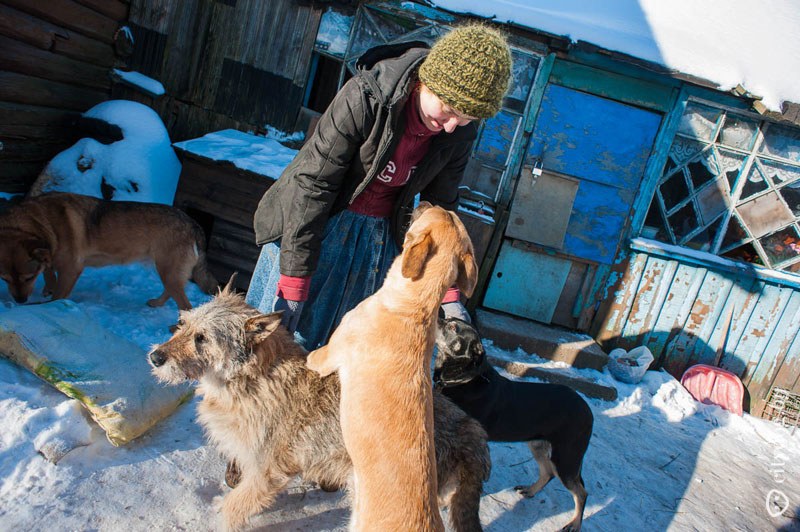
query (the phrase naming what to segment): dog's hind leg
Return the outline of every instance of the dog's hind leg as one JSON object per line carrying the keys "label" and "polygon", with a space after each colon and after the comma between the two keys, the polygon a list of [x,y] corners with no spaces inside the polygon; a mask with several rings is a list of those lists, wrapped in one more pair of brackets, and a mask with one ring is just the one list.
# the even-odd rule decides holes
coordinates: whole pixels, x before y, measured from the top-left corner
{"label": "dog's hind leg", "polygon": [[267,474],[263,475],[249,474],[245,471],[240,483],[223,500],[221,510],[226,528],[230,530],[237,530],[243,527],[249,518],[272,504],[277,493],[284,489],[289,479],[282,475],[278,476]]}
{"label": "dog's hind leg", "polygon": [[465,460],[458,464],[456,473],[458,477],[457,486],[450,500],[449,518],[454,532],[482,532],[482,527],[479,515],[479,507],[483,481],[481,472],[482,468],[481,464],[469,462]]}
{"label": "dog's hind leg", "polygon": [[192,308],[190,303],[185,293],[185,285],[189,278],[193,264],[187,264],[179,262],[175,263],[170,263],[162,261],[156,261],[155,266],[164,288],[163,292],[158,298],[152,299],[147,301],[148,306],[155,307],[164,305],[169,298],[172,297],[180,310],[188,310]]}
{"label": "dog's hind leg", "polygon": [[567,479],[561,478],[562,482],[567,489],[571,492],[575,504],[575,508],[573,516],[569,523],[560,530],[563,532],[579,532],[581,528],[584,511],[588,494],[585,488],[581,477],[578,475]]}
{"label": "dog's hind leg", "polygon": [[533,497],[537,493],[544,488],[546,484],[556,476],[556,467],[550,457],[550,453],[551,445],[546,440],[534,440],[527,443],[539,467],[539,478],[535,483],[529,486],[520,485],[515,487],[516,491],[527,498]]}

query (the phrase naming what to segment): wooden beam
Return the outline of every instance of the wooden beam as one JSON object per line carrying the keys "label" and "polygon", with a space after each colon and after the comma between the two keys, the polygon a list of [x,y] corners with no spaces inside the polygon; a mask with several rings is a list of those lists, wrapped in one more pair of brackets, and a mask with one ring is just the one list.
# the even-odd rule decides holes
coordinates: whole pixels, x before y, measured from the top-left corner
{"label": "wooden beam", "polygon": [[92,37],[109,44],[113,44],[113,37],[119,25],[117,21],[71,0],[3,0],[3,3],[53,23],[61,25],[87,36]]}
{"label": "wooden beam", "polygon": [[75,0],[76,2],[93,10],[117,21],[124,22],[128,16],[129,5],[119,0]]}
{"label": "wooden beam", "polygon": [[111,82],[108,69],[59,55],[4,36],[0,36],[0,49],[5,50],[0,56],[0,70],[4,70],[51,80],[101,89],[110,90]]}
{"label": "wooden beam", "polygon": [[58,105],[64,108],[83,112],[97,104],[108,99],[107,93],[90,89],[43,79],[28,75],[0,70],[0,100],[25,104],[42,105]]}
{"label": "wooden beam", "polygon": [[[10,37],[37,47],[44,50],[51,50],[55,39],[55,26],[30,16],[22,12],[2,4],[0,4],[0,34]],[[64,35],[67,36],[66,30],[61,30]]]}

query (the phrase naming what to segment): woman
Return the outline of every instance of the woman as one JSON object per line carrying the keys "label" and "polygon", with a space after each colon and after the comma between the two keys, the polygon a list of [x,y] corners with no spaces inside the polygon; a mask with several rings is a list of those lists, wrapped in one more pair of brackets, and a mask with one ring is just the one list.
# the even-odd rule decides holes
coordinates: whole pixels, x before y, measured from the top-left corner
{"label": "woman", "polygon": [[[450,210],[457,208],[459,186],[476,133],[475,120],[494,116],[499,109],[510,78],[511,56],[502,34],[481,24],[457,28],[439,39],[430,50],[421,42],[380,46],[365,53],[356,64],[357,73],[341,89],[319,121],[314,132],[292,162],[261,199],[253,221],[257,243],[263,246],[247,295],[247,302],[265,312],[284,310],[283,322],[308,351],[324,345],[344,314],[378,289],[401,244],[415,196]],[[453,288],[442,303],[446,314],[469,319]]]}

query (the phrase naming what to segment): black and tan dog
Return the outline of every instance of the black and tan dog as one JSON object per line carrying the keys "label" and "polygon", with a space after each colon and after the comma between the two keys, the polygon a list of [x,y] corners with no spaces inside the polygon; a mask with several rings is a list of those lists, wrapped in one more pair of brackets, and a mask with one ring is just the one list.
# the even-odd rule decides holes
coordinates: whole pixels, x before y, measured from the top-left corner
{"label": "black and tan dog", "polygon": [[481,423],[487,431],[490,441],[527,442],[531,451],[539,466],[539,479],[531,486],[518,486],[514,488],[525,497],[532,497],[556,475],[573,496],[575,504],[573,519],[561,530],[571,532],[578,532],[581,527],[587,495],[581,475],[583,459],[592,434],[593,416],[588,404],[574,390],[562,385],[513,381],[502,377],[486,360],[484,349],[477,331],[467,322],[454,318],[439,320],[436,336],[437,353],[434,365],[434,384],[446,396]]}
{"label": "black and tan dog", "polygon": [[151,306],[162,306],[171,296],[182,311],[192,307],[183,289],[190,277],[208,294],[218,286],[205,263],[205,237],[201,227],[184,212],[174,207],[162,204],[101,200],[93,197],[69,193],[51,193],[27,199],[0,215],[0,276],[8,285],[9,294],[19,303],[25,303],[33,292],[36,279],[41,272],[45,277],[45,295],[52,295],[53,299],[68,298],[84,268],[128,263],[149,259],[154,263],[165,289],[160,296],[147,302]]}

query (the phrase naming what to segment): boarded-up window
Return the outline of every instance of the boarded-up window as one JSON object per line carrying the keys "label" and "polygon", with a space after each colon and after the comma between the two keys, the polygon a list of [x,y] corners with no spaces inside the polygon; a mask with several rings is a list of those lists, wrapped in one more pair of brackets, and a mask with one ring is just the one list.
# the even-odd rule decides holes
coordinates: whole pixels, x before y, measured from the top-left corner
{"label": "boarded-up window", "polygon": [[662,241],[791,272],[800,271],[800,129],[691,101],[687,106],[670,149],[667,162],[651,203],[642,235]]}

